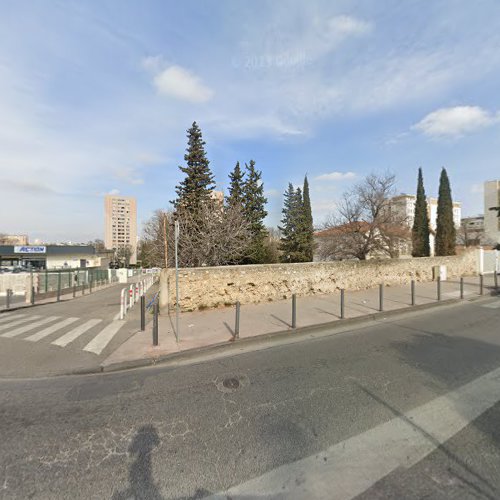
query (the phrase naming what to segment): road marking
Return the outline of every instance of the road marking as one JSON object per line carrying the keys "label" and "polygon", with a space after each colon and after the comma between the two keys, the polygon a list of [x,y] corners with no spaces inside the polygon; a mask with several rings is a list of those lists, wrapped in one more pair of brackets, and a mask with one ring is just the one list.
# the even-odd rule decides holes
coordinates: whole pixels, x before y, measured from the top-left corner
{"label": "road marking", "polygon": [[55,332],[73,323],[80,318],[70,317],[60,322],[46,328],[24,339],[30,341],[34,342],[38,341]]}
{"label": "road marking", "polygon": [[6,330],[14,326],[31,321],[31,320],[40,318],[40,316],[38,315],[33,315],[35,316],[31,316],[13,321],[11,323],[7,324],[0,325],[0,331]]}
{"label": "road marking", "polygon": [[102,321],[102,319],[92,319],[72,330],[68,332],[64,335],[57,339],[52,342],[52,344],[62,347],[64,347],[68,344],[93,327]]}
{"label": "road marking", "polygon": [[113,321],[108,325],[98,334],[83,348],[85,351],[92,352],[98,355],[101,353],[121,327],[125,324],[123,321]]}
{"label": "road marking", "polygon": [[226,492],[213,495],[210,499],[243,498],[325,498],[337,500],[352,499],[365,491],[382,478],[400,467],[409,468],[420,461],[486,411],[500,401],[500,369],[496,369],[459,388],[358,435],[336,444],[317,454],[277,468],[258,477],[231,488]]}
{"label": "road marking", "polygon": [[4,313],[0,319],[0,323],[2,323],[15,320],[16,319],[21,318],[26,316],[25,314],[9,315],[8,313]]}
{"label": "road marking", "polygon": [[495,309],[500,308],[500,301],[496,301],[498,302],[493,302],[486,304],[484,304],[480,307]]}
{"label": "road marking", "polygon": [[10,338],[20,335],[45,324],[56,320],[60,318],[59,316],[52,316],[50,317],[46,317],[39,320],[35,322],[9,331],[0,336]]}
{"label": "road marking", "polygon": [[114,321],[119,319],[120,317],[120,313],[117,313],[113,318]]}

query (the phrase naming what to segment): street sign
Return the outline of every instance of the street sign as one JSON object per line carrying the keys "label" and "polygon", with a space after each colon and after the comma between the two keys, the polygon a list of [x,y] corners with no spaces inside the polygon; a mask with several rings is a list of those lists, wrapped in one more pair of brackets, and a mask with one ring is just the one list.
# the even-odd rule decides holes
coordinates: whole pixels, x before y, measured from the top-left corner
{"label": "street sign", "polygon": [[14,253],[29,254],[45,254],[46,252],[46,246],[15,246],[14,249]]}

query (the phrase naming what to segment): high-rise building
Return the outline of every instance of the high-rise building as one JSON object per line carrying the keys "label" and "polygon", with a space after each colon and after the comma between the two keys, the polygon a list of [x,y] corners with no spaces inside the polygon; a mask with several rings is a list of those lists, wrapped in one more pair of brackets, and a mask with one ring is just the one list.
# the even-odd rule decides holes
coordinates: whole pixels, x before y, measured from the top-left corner
{"label": "high-rise building", "polygon": [[491,208],[500,207],[500,180],[496,180],[492,181],[486,181],[484,184],[484,229],[487,237],[493,241],[493,242],[500,243],[500,219],[498,210],[491,210]]}
{"label": "high-rise building", "polygon": [[106,249],[120,249],[129,247],[131,252],[130,257],[130,263],[134,265],[137,261],[137,214],[136,199],[132,197],[121,196],[117,195],[105,195],[105,235],[104,239]]}

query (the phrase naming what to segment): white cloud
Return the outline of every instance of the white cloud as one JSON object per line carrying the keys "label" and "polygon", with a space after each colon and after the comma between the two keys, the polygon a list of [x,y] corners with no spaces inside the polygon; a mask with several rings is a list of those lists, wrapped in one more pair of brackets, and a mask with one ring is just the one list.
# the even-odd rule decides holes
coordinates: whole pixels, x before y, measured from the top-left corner
{"label": "white cloud", "polygon": [[371,31],[372,25],[365,21],[351,16],[343,15],[331,17],[327,22],[327,24],[330,29],[335,35],[344,37],[356,35],[363,35]]}
{"label": "white cloud", "polygon": [[265,190],[264,195],[265,196],[269,198],[272,197],[277,197],[281,195],[281,194],[277,189],[271,188],[272,189]]}
{"label": "white cloud", "polygon": [[203,84],[199,77],[187,70],[177,65],[172,65],[155,75],[153,81],[156,88],[159,93],[165,95],[190,102],[197,103],[207,102],[213,97],[214,93],[210,88]]}
{"label": "white cloud", "polygon": [[355,173],[350,171],[348,172],[341,172],[333,171],[335,172],[327,173],[323,174],[316,177],[315,176],[315,180],[331,181],[348,180],[353,179],[357,176],[356,175]]}
{"label": "white cloud", "polygon": [[498,115],[495,115],[477,106],[455,106],[457,107],[442,108],[430,113],[417,123],[412,128],[430,137],[459,137],[464,135],[486,127],[498,122]]}
{"label": "white cloud", "polygon": [[114,188],[115,189],[111,189],[107,194],[112,195],[116,195],[120,194],[120,191],[118,189]]}

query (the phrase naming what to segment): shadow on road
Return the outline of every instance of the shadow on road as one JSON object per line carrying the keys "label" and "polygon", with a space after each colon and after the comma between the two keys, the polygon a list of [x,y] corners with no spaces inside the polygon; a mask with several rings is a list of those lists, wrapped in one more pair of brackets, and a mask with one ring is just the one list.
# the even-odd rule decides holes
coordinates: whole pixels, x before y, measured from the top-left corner
{"label": "shadow on road", "polygon": [[128,452],[136,457],[129,469],[129,486],[126,490],[119,492],[115,492],[112,497],[112,500],[128,500],[132,499],[137,500],[164,500],[158,488],[154,481],[152,474],[152,452],[160,443],[160,439],[154,425],[145,425],[139,429],[128,448]]}

